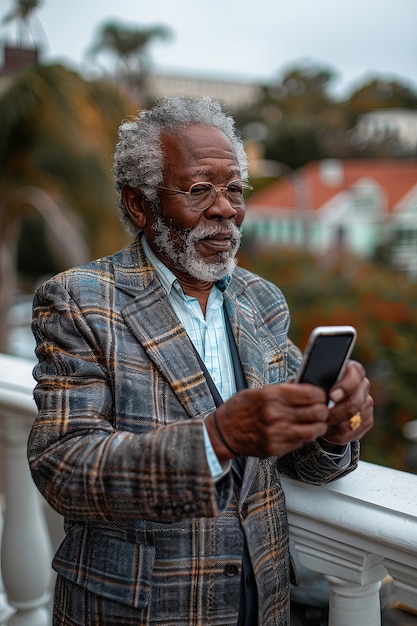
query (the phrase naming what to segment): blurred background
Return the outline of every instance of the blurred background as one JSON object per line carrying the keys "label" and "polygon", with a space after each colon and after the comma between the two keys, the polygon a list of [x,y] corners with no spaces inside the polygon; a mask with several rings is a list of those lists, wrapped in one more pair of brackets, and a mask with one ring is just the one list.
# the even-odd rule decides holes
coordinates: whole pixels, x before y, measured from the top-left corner
{"label": "blurred background", "polygon": [[152,104],[157,97],[172,93],[207,94],[218,98],[235,117],[250,156],[250,179],[255,189],[248,201],[240,263],[282,287],[292,312],[291,338],[303,349],[311,328],[317,324],[353,324],[359,332],[354,356],[366,364],[376,405],[376,425],[363,442],[362,459],[415,472],[417,456],[413,425],[417,417],[417,101],[417,5],[414,0],[350,2],[348,7],[325,1],[296,0],[278,5],[272,1],[209,3],[156,1],[149,3],[104,1],[0,0],[0,351],[33,358],[33,342],[29,328],[33,290],[43,279],[67,267],[118,250],[127,240],[116,210],[111,165],[120,120]]}

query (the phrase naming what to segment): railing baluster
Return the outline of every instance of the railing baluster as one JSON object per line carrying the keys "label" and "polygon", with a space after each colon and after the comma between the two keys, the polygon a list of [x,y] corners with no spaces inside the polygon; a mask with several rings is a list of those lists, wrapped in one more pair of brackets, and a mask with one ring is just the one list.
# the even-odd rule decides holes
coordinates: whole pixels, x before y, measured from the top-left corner
{"label": "railing baluster", "polygon": [[381,583],[379,582],[360,585],[349,583],[347,581],[338,579],[334,577],[326,577],[329,583],[330,593],[329,618],[329,625],[334,626],[381,626],[381,615],[379,591]]}
{"label": "railing baluster", "polygon": [[51,560],[51,545],[41,505],[40,496],[31,478],[27,461],[27,440],[30,423],[27,419],[22,419],[11,412],[2,418],[5,425],[5,485],[6,503],[2,547],[2,567],[3,579],[9,604],[17,610],[9,622],[9,626],[49,626],[50,616],[47,607],[50,598]]}
{"label": "railing baluster", "polygon": [[9,626],[49,626],[51,621],[49,607],[51,574],[51,545],[40,496],[32,480],[27,460],[27,440],[31,424],[36,414],[36,407],[32,396],[34,382],[31,375],[32,363],[21,359],[0,354],[0,433],[4,450],[3,460],[5,501],[4,522],[1,550],[1,571],[8,604],[16,611],[8,621]]}
{"label": "railing baluster", "polygon": [[[0,626],[5,626],[10,618],[14,611],[13,610],[7,601],[7,599],[0,568]],[[0,547],[1,545],[1,540],[3,532],[3,527],[4,525],[3,520],[4,502],[2,497],[0,497]]]}

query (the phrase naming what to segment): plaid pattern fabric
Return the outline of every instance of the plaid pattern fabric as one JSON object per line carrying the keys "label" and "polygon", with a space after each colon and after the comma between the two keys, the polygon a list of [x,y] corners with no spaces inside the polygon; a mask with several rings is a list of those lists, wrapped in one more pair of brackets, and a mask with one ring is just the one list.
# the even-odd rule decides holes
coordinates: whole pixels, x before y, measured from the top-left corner
{"label": "plaid pattern fabric", "polygon": [[[34,480],[47,501],[66,518],[67,536],[54,558],[54,567],[60,576],[55,611],[55,625],[135,624],[189,626],[229,626],[237,622],[243,533],[247,540],[258,592],[260,625],[281,626],[288,624],[289,588],[288,530],[284,498],[279,479],[280,470],[313,483],[331,480],[343,473],[314,443],[280,460],[247,458],[242,482],[231,471],[215,485],[204,453],[203,418],[214,409],[213,400],[189,339],[143,251],[139,239],[116,254],[68,271],[46,282],[35,294],[33,330],[37,341],[37,354],[35,399],[40,410],[29,437],[29,460]],[[289,319],[287,306],[281,292],[274,286],[238,267],[223,296],[249,388],[293,379],[300,362],[300,353],[287,338]],[[357,445],[352,448],[352,463],[344,473],[354,468],[358,455]],[[92,607],[88,617],[80,604]]]}

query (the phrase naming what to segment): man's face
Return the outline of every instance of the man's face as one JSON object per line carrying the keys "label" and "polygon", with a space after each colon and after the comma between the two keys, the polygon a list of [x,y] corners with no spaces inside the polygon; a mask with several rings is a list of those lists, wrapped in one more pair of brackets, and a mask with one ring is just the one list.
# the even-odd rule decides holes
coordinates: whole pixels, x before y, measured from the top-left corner
{"label": "man's face", "polygon": [[[174,272],[180,280],[182,276],[200,281],[213,282],[232,272],[235,266],[235,256],[239,247],[241,236],[239,228],[244,218],[244,207],[233,208],[225,196],[220,192],[212,205],[204,211],[198,212],[189,207],[186,194],[175,194],[170,191],[160,190],[160,215],[150,215],[144,230],[148,241],[155,254]],[[240,172],[234,150],[222,132],[215,128],[201,125],[194,125],[187,128],[179,134],[162,134],[162,140],[166,164],[163,186],[175,190],[188,191],[191,185],[198,182],[210,182],[217,187],[223,187],[232,181],[240,178]]]}

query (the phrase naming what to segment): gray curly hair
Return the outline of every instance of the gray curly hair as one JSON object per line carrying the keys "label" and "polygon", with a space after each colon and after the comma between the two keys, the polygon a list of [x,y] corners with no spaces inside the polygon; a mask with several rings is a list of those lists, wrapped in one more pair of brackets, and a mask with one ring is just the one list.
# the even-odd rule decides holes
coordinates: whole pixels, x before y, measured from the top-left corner
{"label": "gray curly hair", "polygon": [[115,181],[115,188],[118,195],[117,203],[121,213],[121,221],[131,233],[136,234],[137,228],[132,222],[121,199],[122,188],[126,185],[139,189],[157,213],[159,205],[156,186],[163,184],[164,156],[161,141],[162,131],[173,132],[192,124],[201,124],[215,127],[222,131],[233,146],[243,179],[247,178],[248,161],[243,142],[235,130],[235,123],[232,116],[223,112],[220,103],[208,97],[193,98],[182,96],[172,96],[158,100],[151,109],[142,111],[135,119],[123,121],[119,128],[119,141],[114,152],[113,170]]}

